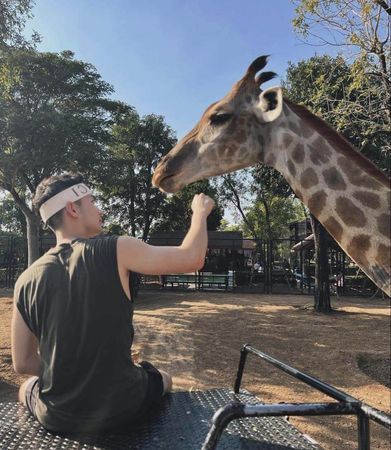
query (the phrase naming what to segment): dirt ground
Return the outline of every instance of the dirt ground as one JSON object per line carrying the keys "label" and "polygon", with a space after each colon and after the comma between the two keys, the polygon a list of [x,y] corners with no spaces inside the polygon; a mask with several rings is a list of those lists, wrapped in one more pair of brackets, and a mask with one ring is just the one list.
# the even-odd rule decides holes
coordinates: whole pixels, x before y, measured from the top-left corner
{"label": "dirt ground", "polygon": [[[382,410],[390,412],[390,305],[388,301],[379,299],[344,298],[339,301],[333,300],[334,313],[326,315],[317,313],[306,307],[311,301],[311,297],[300,296],[221,293],[141,291],[135,305],[135,350],[140,350],[142,357],[174,375],[175,390],[201,389],[233,386],[241,345],[248,343]],[[326,397],[269,365],[249,356],[242,385],[265,402],[291,402],[328,401]],[[290,418],[291,422],[326,449],[357,449],[357,429],[354,417],[344,416],[325,418]],[[12,370],[10,345],[11,291],[0,290],[0,401],[15,400],[16,387],[24,378],[14,374]],[[371,423],[371,449],[390,449],[389,433],[377,424]]]}

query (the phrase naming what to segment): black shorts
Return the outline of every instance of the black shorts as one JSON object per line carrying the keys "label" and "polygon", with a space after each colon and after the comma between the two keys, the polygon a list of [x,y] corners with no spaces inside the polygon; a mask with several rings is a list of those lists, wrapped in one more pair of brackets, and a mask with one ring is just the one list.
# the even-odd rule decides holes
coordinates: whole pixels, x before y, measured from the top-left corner
{"label": "black shorts", "polygon": [[[143,361],[138,364],[144,369],[147,374],[148,379],[147,392],[141,409],[137,415],[137,422],[144,420],[148,416],[150,412],[154,412],[161,401],[164,394],[164,388],[162,375],[152,364],[146,361]],[[25,394],[26,404],[30,413],[36,418],[36,408],[39,392],[39,377],[32,377],[26,387]]]}
{"label": "black shorts", "polygon": [[146,361],[138,363],[145,371],[148,377],[148,382],[146,395],[143,403],[141,409],[137,412],[137,416],[132,418],[127,418],[119,423],[115,427],[111,427],[105,431],[117,434],[125,434],[132,429],[132,425],[145,421],[158,411],[164,395],[164,388],[162,375],[152,364]]}
{"label": "black shorts", "polygon": [[147,392],[142,409],[144,411],[148,411],[155,403],[159,403],[164,394],[164,390],[163,379],[161,373],[150,363],[146,361],[141,361],[140,366],[146,371],[148,378],[148,383]]}

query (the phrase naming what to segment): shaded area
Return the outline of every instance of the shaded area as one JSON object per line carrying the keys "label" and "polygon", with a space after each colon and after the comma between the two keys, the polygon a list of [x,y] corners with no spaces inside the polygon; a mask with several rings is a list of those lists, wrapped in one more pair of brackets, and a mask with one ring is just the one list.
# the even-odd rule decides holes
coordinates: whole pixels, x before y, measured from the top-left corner
{"label": "shaded area", "polygon": [[391,387],[390,355],[383,356],[379,356],[368,354],[360,354],[357,358],[358,366],[366,375],[374,380],[379,383],[389,388]]}
{"label": "shaded area", "polygon": [[1,401],[17,401],[18,397],[18,390],[15,386],[8,383],[0,380],[0,397]]}

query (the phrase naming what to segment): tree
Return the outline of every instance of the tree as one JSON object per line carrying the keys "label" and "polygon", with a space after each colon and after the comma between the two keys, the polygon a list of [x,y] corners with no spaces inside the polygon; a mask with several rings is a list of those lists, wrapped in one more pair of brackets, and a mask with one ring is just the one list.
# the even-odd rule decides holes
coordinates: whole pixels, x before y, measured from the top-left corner
{"label": "tree", "polygon": [[246,225],[246,233],[247,231],[254,240],[259,238],[255,230],[251,228],[251,224],[248,222],[245,211],[246,207],[252,200],[252,195],[251,185],[252,181],[251,169],[243,169],[239,171],[231,173],[218,177],[214,180],[213,184],[218,194],[222,207],[230,206],[234,208],[242,222],[240,225],[241,229]]}
{"label": "tree", "polygon": [[[296,15],[293,21],[294,29],[308,42],[312,42],[316,45],[331,46],[339,49],[345,61],[350,61],[348,77],[338,79],[334,74],[336,64],[323,75],[329,88],[331,84],[329,75],[336,79],[340,88],[344,86],[344,82],[348,81],[344,89],[345,93],[337,98],[338,114],[345,111],[344,118],[350,117],[356,125],[361,123],[360,132],[353,134],[364,139],[352,143],[368,156],[372,156],[365,147],[380,148],[385,156],[381,168],[389,167],[389,155],[391,148],[390,140],[391,118],[391,107],[390,24],[391,8],[387,2],[382,0],[292,0],[296,7]],[[331,95],[331,103],[335,100]],[[380,162],[375,157],[374,162]]]}
{"label": "tree", "polygon": [[[256,200],[246,211],[247,222],[250,223],[251,229],[255,231],[259,239],[267,239],[265,240],[279,239],[287,236],[289,232],[288,224],[295,221],[304,220],[303,211],[300,205],[300,201],[291,196],[287,196],[273,195],[271,191],[260,200]],[[244,228],[247,235],[250,234],[245,223]]]}
{"label": "tree", "polygon": [[330,278],[329,280],[330,271],[328,259],[328,234],[326,230],[316,217],[311,214],[310,216],[312,231],[313,229],[315,252],[315,281],[314,304],[314,309],[317,311],[326,313],[331,312],[330,289]]}
{"label": "tree", "polygon": [[154,227],[154,231],[166,231],[187,230],[190,226],[192,213],[191,208],[191,203],[194,196],[201,192],[213,198],[216,202],[216,206],[208,217],[207,222],[208,231],[213,231],[218,229],[224,214],[224,210],[219,204],[219,196],[216,188],[212,186],[209,180],[202,180],[185,187],[177,194],[167,198],[162,210],[162,216],[157,222]]}
{"label": "tree", "polygon": [[132,236],[138,236],[145,241],[149,234],[152,224],[161,214],[161,207],[165,200],[165,195],[157,189],[152,187],[152,180],[153,170],[159,160],[175,145],[176,139],[170,127],[164,122],[163,117],[152,114],[141,118],[134,110],[130,110],[118,118],[112,129],[112,140],[109,147],[109,157],[105,166],[100,170],[99,179],[99,184],[103,197],[105,209],[116,222]]}
{"label": "tree", "polygon": [[[357,148],[387,172],[390,168],[390,156],[391,140],[390,129],[386,126],[387,118],[381,106],[383,101],[381,88],[378,77],[364,77],[359,84],[355,81],[357,65],[347,63],[343,57],[317,56],[305,61],[301,61],[295,65],[291,64],[288,69],[285,87],[289,98],[297,103],[301,103],[333,125],[338,130]],[[321,223],[311,216],[315,247],[315,307],[317,311],[327,312],[331,310],[329,287],[328,247],[328,236]]]}
{"label": "tree", "polygon": [[354,77],[355,67],[349,64],[340,56],[334,58],[329,56],[316,56],[307,60],[301,61],[296,64],[289,64],[284,85],[287,96],[294,102],[303,104],[316,114],[331,124],[340,132],[360,151],[372,160],[381,168],[386,171],[390,168],[391,133],[381,106],[383,99],[378,79],[371,77],[367,78],[359,85],[355,84]]}
{"label": "tree", "polygon": [[243,228],[241,223],[237,223],[233,224],[231,223],[227,220],[223,218],[220,223],[220,226],[218,227],[218,231],[237,232],[242,232],[243,234]]}
{"label": "tree", "polygon": [[[241,217],[243,230],[249,238],[258,239],[273,238],[273,233],[271,232],[270,211],[271,206],[268,202],[276,196],[286,196],[293,195],[292,190],[280,173],[274,169],[261,164],[259,165],[220,177],[216,184],[219,190],[220,198],[224,201],[224,205],[231,205],[235,207]],[[254,216],[257,210],[255,204],[260,207],[259,214],[263,215],[264,220],[262,226],[258,226],[259,224]],[[251,221],[248,214],[251,209],[252,215]]]}
{"label": "tree", "polygon": [[26,237],[27,230],[26,229],[26,221],[25,217],[20,209],[16,205],[14,201],[10,195],[0,201],[0,233],[6,232],[19,235]]}
{"label": "tree", "polygon": [[32,17],[31,11],[35,3],[33,0],[0,0],[0,52],[12,48],[24,48],[33,46],[40,41],[40,36],[35,31],[30,40],[27,40],[22,33],[25,27],[26,20]]}
{"label": "tree", "polygon": [[107,96],[113,91],[112,87],[102,79],[93,66],[87,63],[75,60],[71,51],[59,53],[39,53],[33,50],[10,50],[0,55],[0,188],[10,193],[16,204],[24,214],[27,224],[28,254],[29,265],[38,257],[38,239],[40,219],[36,211],[32,210],[30,201],[39,182],[45,177],[66,170],[80,170],[89,176],[92,183],[105,157],[105,145],[108,141],[112,115],[128,108],[122,104],[109,100]]}

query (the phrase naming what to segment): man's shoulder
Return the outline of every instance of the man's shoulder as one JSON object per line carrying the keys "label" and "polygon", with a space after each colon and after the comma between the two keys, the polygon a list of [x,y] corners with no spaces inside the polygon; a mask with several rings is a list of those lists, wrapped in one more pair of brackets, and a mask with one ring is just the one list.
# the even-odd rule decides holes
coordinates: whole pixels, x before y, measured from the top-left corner
{"label": "man's shoulder", "polygon": [[88,248],[102,249],[103,250],[108,249],[115,248],[118,237],[119,236],[113,235],[105,235],[101,236],[97,236],[92,238],[83,239],[79,240],[79,242]]}
{"label": "man's shoulder", "polygon": [[52,263],[52,259],[50,257],[48,253],[45,253],[21,273],[16,282],[15,287],[24,283],[29,282],[37,278],[42,271],[46,267]]}

